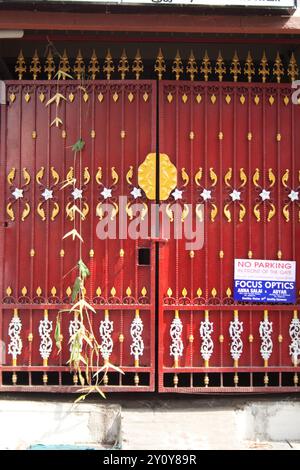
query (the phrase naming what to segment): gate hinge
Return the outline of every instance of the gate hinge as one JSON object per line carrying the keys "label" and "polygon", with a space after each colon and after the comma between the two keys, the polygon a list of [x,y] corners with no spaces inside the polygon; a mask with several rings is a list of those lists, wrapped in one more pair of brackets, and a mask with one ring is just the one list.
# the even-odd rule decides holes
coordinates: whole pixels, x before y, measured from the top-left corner
{"label": "gate hinge", "polygon": [[0,80],[0,103],[1,105],[5,105],[6,103],[6,85],[4,81]]}

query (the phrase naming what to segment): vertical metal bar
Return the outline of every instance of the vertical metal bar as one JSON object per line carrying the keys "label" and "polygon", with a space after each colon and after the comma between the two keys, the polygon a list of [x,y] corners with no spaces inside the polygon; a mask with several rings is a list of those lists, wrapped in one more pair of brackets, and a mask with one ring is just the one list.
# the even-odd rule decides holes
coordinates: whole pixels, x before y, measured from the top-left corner
{"label": "vertical metal bar", "polygon": [[[208,122],[207,124],[208,116],[207,108],[208,106],[208,88],[206,84],[205,89],[204,115],[204,161],[205,183],[205,188],[207,188],[208,179],[207,175],[208,167],[207,157],[208,149]],[[205,264],[204,268],[205,272],[205,297],[206,303],[208,300],[208,242],[208,219],[209,221],[207,204],[205,204],[204,219],[204,231],[205,237],[204,242]]]}
{"label": "vertical metal bar", "polygon": [[[45,249],[45,297],[50,296],[50,286],[48,285],[49,279],[49,217],[47,217],[45,223],[46,234]],[[51,121],[51,105],[48,108],[48,115],[47,138],[47,150],[46,165],[46,169],[49,170],[50,168],[50,163],[51,141],[50,143],[51,135],[51,129],[50,125]],[[47,171],[47,188],[49,188],[50,178],[49,171]],[[51,86],[49,86],[49,93],[48,100],[51,96]]]}
{"label": "vertical metal bar", "polygon": [[[265,107],[266,94],[266,90],[267,89],[263,88],[263,92],[262,115],[262,148],[263,170],[263,188],[266,188],[266,133],[266,115],[265,117],[266,112]],[[263,259],[266,259],[267,247],[267,228],[266,224],[267,216],[266,203],[263,203],[263,221],[262,219],[263,227]]]}
{"label": "vertical metal bar", "polygon": [[[179,122],[179,108],[180,110],[179,103],[179,86],[176,86],[176,104],[175,113],[176,111],[175,118],[176,139],[175,148],[175,165],[178,170],[179,160],[179,137],[180,133]],[[175,241],[176,252],[175,259],[175,296],[177,303],[180,294],[179,293],[179,284],[178,286],[179,280],[179,241],[177,238]]]}
{"label": "vertical metal bar", "polygon": [[[19,284],[20,266],[20,208],[19,210],[20,203],[18,203],[18,217],[17,226],[16,249],[16,291],[15,295],[16,299],[20,294],[19,293],[20,288]],[[18,177],[19,183],[19,188],[21,184],[22,159],[22,96],[23,98],[22,89],[22,84],[19,88],[20,90],[20,99],[19,122],[19,179]]]}
{"label": "vertical metal bar", "polygon": [[[105,164],[105,171],[106,181],[108,181],[109,171],[109,152],[110,144],[109,146],[110,132],[110,108],[111,92],[110,85],[107,84],[107,94],[106,117],[106,141]],[[108,284],[109,274],[109,268],[108,251],[109,245],[107,237],[105,240],[105,260],[104,275],[106,295],[106,300],[109,296],[109,288]]]}

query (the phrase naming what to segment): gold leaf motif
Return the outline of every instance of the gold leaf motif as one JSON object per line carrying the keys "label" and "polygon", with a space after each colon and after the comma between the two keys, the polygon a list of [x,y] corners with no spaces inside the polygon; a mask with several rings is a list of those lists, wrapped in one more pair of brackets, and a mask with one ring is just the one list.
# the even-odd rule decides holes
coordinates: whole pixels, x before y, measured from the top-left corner
{"label": "gold leaf motif", "polygon": [[54,185],[57,185],[60,179],[59,175],[53,166],[51,168],[51,174],[54,181]]}
{"label": "gold leaf motif", "polygon": [[128,95],[128,99],[131,104],[134,99],[134,96],[132,92],[131,91]]}
{"label": "gold leaf motif", "polygon": [[100,92],[98,96],[98,99],[100,103],[102,103],[104,99],[104,95]]}
{"label": "gold leaf motif", "polygon": [[36,295],[37,293],[38,297],[40,297],[42,293],[42,290],[40,286],[36,289]]}
{"label": "gold leaf motif", "polygon": [[215,94],[213,94],[210,99],[211,99],[212,104],[214,105],[216,103],[217,97],[216,98]]}
{"label": "gold leaf motif", "polygon": [[24,97],[26,103],[28,103],[30,101],[31,97],[31,95],[27,92]]}
{"label": "gold leaf motif", "polygon": [[165,208],[167,216],[169,217],[170,222],[173,222],[174,221],[172,209],[171,211],[171,204],[167,204],[166,209]]}
{"label": "gold leaf motif", "polygon": [[42,91],[39,95],[39,99],[41,103],[43,103],[45,99],[45,95]]}
{"label": "gold leaf motif", "polygon": [[82,215],[81,219],[84,220],[85,220],[85,219],[89,212],[89,206],[87,202],[84,202],[83,204],[82,211]]}
{"label": "gold leaf motif", "polygon": [[7,180],[10,186],[11,185],[12,185],[15,178],[16,172],[16,168],[12,167],[7,176]]}
{"label": "gold leaf motif", "polygon": [[23,177],[25,181],[25,185],[29,185],[29,184],[31,180],[30,174],[29,173],[26,167],[24,168],[23,169]]}
{"label": "gold leaf motif", "polygon": [[226,293],[227,297],[231,297],[232,293],[231,289],[228,287],[226,291]]}
{"label": "gold leaf motif", "polygon": [[65,252],[62,248],[60,251],[60,257],[63,258],[65,254]]}
{"label": "gold leaf motif", "polygon": [[16,95],[13,93],[12,92],[9,96],[9,98],[12,104],[15,100],[16,98]]}
{"label": "gold leaf motif", "polygon": [[68,286],[66,290],[66,293],[68,297],[70,297],[72,293],[72,290],[70,286]]}
{"label": "gold leaf motif", "polygon": [[283,100],[283,101],[286,107],[289,103],[289,99],[288,96],[285,96]]}
{"label": "gold leaf motif", "polygon": [[188,289],[184,288],[182,290],[182,296],[185,298],[187,295],[187,290]]}
{"label": "gold leaf motif", "polygon": [[268,216],[267,219],[268,222],[271,221],[271,220],[274,216],[276,213],[276,209],[274,204],[272,203],[270,203],[271,207],[269,210]]}
{"label": "gold leaf motif", "polygon": [[130,287],[129,286],[126,290],[126,294],[128,297],[132,295],[131,294],[132,292]]}
{"label": "gold leaf motif", "polygon": [[113,185],[116,185],[118,182],[119,178],[118,174],[115,169],[115,167],[112,167],[111,170],[111,174],[113,182]]}
{"label": "gold leaf motif", "polygon": [[220,250],[219,254],[219,258],[222,259],[224,258],[224,251],[222,250]]}
{"label": "gold leaf motif", "polygon": [[121,248],[119,252],[120,258],[124,258],[125,253],[124,249]]}
{"label": "gold leaf motif", "polygon": [[84,169],[84,173],[83,177],[84,181],[84,185],[87,185],[89,182],[91,178],[88,167],[85,167]]}
{"label": "gold leaf motif", "polygon": [[190,140],[194,140],[195,135],[193,131],[190,131],[189,136]]}
{"label": "gold leaf motif", "polygon": [[12,207],[12,203],[9,202],[6,207],[6,211],[12,222],[13,220],[14,222],[15,218],[14,212]]}
{"label": "gold leaf motif", "polygon": [[22,296],[26,296],[27,292],[27,288],[24,286],[21,291]]}
{"label": "gold leaf motif", "polygon": [[37,138],[37,133],[34,129],[34,131],[32,131],[32,138],[35,139]]}
{"label": "gold leaf motif", "polygon": [[202,289],[200,288],[198,288],[196,293],[198,297],[201,297],[202,295]]}
{"label": "gold leaf motif", "polygon": [[201,167],[199,167],[199,169],[195,176],[195,182],[197,186],[200,186],[200,183],[202,176],[203,171]]}
{"label": "gold leaf motif", "polygon": [[229,168],[227,172],[224,177],[224,179],[226,186],[231,187],[230,181],[232,177],[232,168]]}
{"label": "gold leaf motif", "polygon": [[280,259],[282,259],[282,251],[280,250],[278,250],[277,254],[277,258]]}
{"label": "gold leaf motif", "polygon": [[96,174],[96,181],[99,185],[101,184],[102,176],[102,168],[100,167],[99,166]]}
{"label": "gold leaf motif", "polygon": [[133,184],[132,183],[133,171],[133,166],[130,166],[128,171],[126,175],[126,180],[129,185]]}
{"label": "gold leaf motif", "polygon": [[51,216],[51,220],[54,221],[59,212],[60,209],[58,203],[54,202],[54,206],[52,210]]}
{"label": "gold leaf motif", "polygon": [[126,134],[125,130],[121,130],[120,135],[122,139],[125,139],[126,135]]}
{"label": "gold leaf motif", "polygon": [[246,100],[245,96],[242,94],[240,97],[240,101],[243,106]]}
{"label": "gold leaf motif", "polygon": [[118,93],[116,92],[115,92],[112,97],[114,102],[116,103],[118,101],[119,97]]}
{"label": "gold leaf motif", "polygon": [[168,288],[167,293],[168,297],[171,297],[172,295],[172,289],[170,288]]}
{"label": "gold leaf motif", "polygon": [[218,212],[217,206],[214,204],[210,204],[212,205],[211,214],[211,221],[214,222]]}
{"label": "gold leaf motif", "polygon": [[287,222],[289,222],[290,218],[289,217],[289,210],[288,206],[290,205],[286,204],[283,208],[283,214],[286,221]]}
{"label": "gold leaf motif", "polygon": [[188,100],[188,96],[184,93],[182,96],[182,100],[185,105]]}
{"label": "gold leaf motif", "polygon": [[273,187],[276,181],[276,178],[274,174],[272,169],[270,168],[268,171],[268,176],[270,183],[270,188]]}
{"label": "gold leaf motif", "polygon": [[239,187],[244,187],[246,185],[247,181],[247,177],[243,168],[241,168],[240,170],[240,174],[241,186]]}
{"label": "gold leaf motif", "polygon": [[272,94],[269,98],[269,102],[271,106],[274,104],[275,100]]}
{"label": "gold leaf motif", "polygon": [[261,218],[260,220],[260,213],[259,204],[256,204],[253,209],[254,214],[257,220],[257,222],[260,222]]}
{"label": "gold leaf motif", "polygon": [[227,94],[225,98],[226,103],[229,104],[230,104],[231,100],[231,99],[230,95]]}
{"label": "gold leaf motif", "polygon": [[6,290],[6,292],[7,296],[11,296],[12,292],[12,290],[10,286],[8,286]]}
{"label": "gold leaf motif", "polygon": [[244,217],[246,213],[246,209],[244,205],[241,203],[239,203],[240,207],[239,214],[239,221],[242,222],[243,222]]}
{"label": "gold leaf motif", "polygon": [[253,255],[253,253],[250,249],[248,252],[248,258],[251,259],[252,259]]}
{"label": "gold leaf motif", "polygon": [[35,255],[35,251],[33,248],[31,249],[29,255],[30,253],[30,257],[34,257]]}
{"label": "gold leaf motif", "polygon": [[26,219],[30,212],[30,207],[29,203],[25,203],[25,208],[24,208],[22,213],[21,220],[24,221]]}
{"label": "gold leaf motif", "polygon": [[254,100],[255,105],[258,105],[260,101],[260,99],[258,95],[255,95]]}
{"label": "gold leaf motif", "polygon": [[68,97],[69,101],[72,103],[74,101],[75,97],[73,93],[71,92]]}
{"label": "gold leaf motif", "polygon": [[147,293],[147,291],[146,287],[143,287],[141,291],[142,296],[145,297]]}
{"label": "gold leaf motif", "polygon": [[289,187],[288,186],[287,181],[288,183],[289,175],[289,169],[286,169],[286,170],[282,177],[282,183],[285,188]]}
{"label": "gold leaf motif", "polygon": [[215,186],[217,183],[218,179],[216,173],[215,173],[213,168],[211,167],[209,170],[210,178],[212,182],[212,186]]}
{"label": "gold leaf motif", "polygon": [[90,249],[89,253],[89,257],[92,258],[93,258],[95,253],[93,249]]}
{"label": "gold leaf motif", "polygon": [[224,207],[224,214],[227,219],[228,222],[231,222],[231,213],[229,209],[229,204],[226,204]]}
{"label": "gold leaf motif", "polygon": [[148,93],[146,91],[143,95],[143,98],[144,102],[147,102],[149,97]]}
{"label": "gold leaf motif", "polygon": [[95,130],[91,130],[90,134],[91,138],[95,139],[94,138],[96,137],[96,133]]}
{"label": "gold leaf motif", "polygon": [[199,94],[198,93],[196,97],[196,101],[199,105],[200,104],[202,100],[202,96]]}
{"label": "gold leaf motif", "polygon": [[102,295],[101,294],[102,292],[100,287],[98,286],[96,290],[96,294],[98,297]]}
{"label": "gold leaf motif", "polygon": [[248,132],[247,137],[248,141],[251,141],[252,139],[252,133],[250,132]]}
{"label": "gold leaf motif", "polygon": [[216,288],[213,288],[211,292],[211,293],[214,299],[216,297],[217,293],[217,292]]}
{"label": "gold leaf motif", "polygon": [[42,206],[42,204],[44,203],[40,202],[37,207],[37,212],[40,217],[41,217],[42,221],[45,221],[46,219],[45,212]]}
{"label": "gold leaf motif", "polygon": [[173,100],[173,96],[171,92],[169,92],[167,96],[167,100],[170,104]]}
{"label": "gold leaf motif", "polygon": [[220,131],[218,135],[219,140],[223,140],[224,136],[223,132]]}
{"label": "gold leaf motif", "polygon": [[62,134],[61,134],[63,139],[65,139],[67,135],[65,128],[63,131],[62,129]]}
{"label": "gold leaf motif", "polygon": [[186,187],[188,185],[189,181],[189,177],[185,169],[186,168],[182,168],[181,173],[182,179],[184,182],[183,187]]}
{"label": "gold leaf motif", "polygon": [[113,297],[116,295],[116,291],[115,287],[112,287],[111,291],[110,292]]}
{"label": "gold leaf motif", "polygon": [[258,168],[257,167],[253,176],[253,182],[256,187],[259,187],[259,183],[260,173]]}

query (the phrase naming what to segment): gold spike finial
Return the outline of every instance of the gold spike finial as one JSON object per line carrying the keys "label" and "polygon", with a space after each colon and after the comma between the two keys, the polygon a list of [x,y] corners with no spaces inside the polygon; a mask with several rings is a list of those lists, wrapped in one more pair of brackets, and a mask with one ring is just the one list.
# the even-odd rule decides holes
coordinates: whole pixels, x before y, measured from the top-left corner
{"label": "gold spike finial", "polygon": [[79,80],[83,78],[85,71],[85,66],[82,54],[80,49],[79,48],[73,69],[77,79]]}
{"label": "gold spike finial", "polygon": [[110,80],[111,76],[115,69],[110,51],[110,49],[108,49],[105,59],[105,60],[103,68],[103,72],[106,73],[106,79],[109,80]]}
{"label": "gold spike finial", "polygon": [[36,48],[33,56],[30,67],[30,72],[34,73],[33,74],[33,80],[36,80],[37,78],[38,73],[42,72],[41,71],[41,66],[37,51]]}
{"label": "gold spike finial", "polygon": [[158,73],[158,79],[161,80],[164,72],[166,72],[166,67],[164,57],[161,48],[160,48],[158,52],[158,53],[155,64],[154,71]]}
{"label": "gold spike finial", "polygon": [[288,76],[289,76],[291,81],[293,81],[297,79],[298,75],[298,68],[297,61],[296,61],[294,53],[292,52],[288,67]]}
{"label": "gold spike finial", "polygon": [[208,81],[209,75],[210,74],[212,73],[212,69],[211,62],[207,53],[207,51],[205,51],[205,52],[200,69],[200,73],[203,73],[204,75],[204,80],[207,81]]}
{"label": "gold spike finial", "polygon": [[281,82],[281,78],[284,74],[284,69],[283,64],[279,53],[277,50],[277,53],[273,68],[273,75],[276,76],[277,83],[279,83]]}
{"label": "gold spike finial", "polygon": [[144,67],[142,62],[142,58],[140,52],[140,50],[138,49],[133,62],[132,68],[132,72],[136,74],[135,75],[136,80],[139,80],[140,76],[140,74],[144,71]]}
{"label": "gold spike finial", "polygon": [[198,71],[198,69],[193,50],[191,50],[189,58],[187,68],[186,66],[186,71],[190,76],[190,80],[194,82],[194,78]]}
{"label": "gold spike finial", "polygon": [[[60,58],[59,66],[59,70],[65,73],[69,73],[70,72],[70,68],[69,61],[66,50],[65,48],[63,54]],[[65,75],[63,75],[63,79],[65,79]]]}
{"label": "gold spike finial", "polygon": [[48,74],[47,75],[48,80],[51,80],[52,76],[52,75],[55,71],[55,65],[51,48],[49,48],[48,54],[46,60],[44,68],[44,72]]}
{"label": "gold spike finial", "polygon": [[219,52],[216,62],[215,68],[215,72],[218,76],[219,81],[221,82],[223,79],[223,75],[226,74],[226,69],[223,58],[220,51]]}
{"label": "gold spike finial", "polygon": [[173,62],[172,69],[172,73],[176,73],[175,74],[176,81],[180,79],[180,76],[183,72],[183,66],[179,50],[177,50],[175,58]]}
{"label": "gold spike finial", "polygon": [[127,56],[126,51],[127,50],[123,49],[120,59],[118,67],[118,71],[121,72],[121,78],[123,81],[126,77],[126,72],[129,72],[129,64]]}
{"label": "gold spike finial", "polygon": [[258,72],[258,74],[262,76],[262,82],[265,83],[266,81],[267,75],[271,74],[270,73],[270,72],[266,55],[265,51],[263,51],[263,55],[261,60],[260,65]]}
{"label": "gold spike finial", "polygon": [[234,81],[235,82],[237,82],[238,78],[238,74],[239,76],[241,73],[241,67],[238,55],[237,56],[237,51],[235,51],[234,54],[231,65],[230,69],[230,73],[233,75]]}
{"label": "gold spike finial", "polygon": [[22,50],[23,49],[21,49],[18,56],[15,68],[15,70],[18,74],[18,79],[22,81],[23,73],[27,72],[26,71],[26,65]]}
{"label": "gold spike finial", "polygon": [[91,76],[92,80],[95,80],[96,76],[96,74],[100,72],[100,68],[98,59],[94,48],[92,54],[89,64],[88,69],[88,73],[92,75]]}
{"label": "gold spike finial", "polygon": [[247,75],[248,81],[249,82],[253,81],[252,80],[252,75],[255,75],[255,68],[251,54],[251,53],[249,50],[248,52],[244,67],[244,73],[246,77]]}

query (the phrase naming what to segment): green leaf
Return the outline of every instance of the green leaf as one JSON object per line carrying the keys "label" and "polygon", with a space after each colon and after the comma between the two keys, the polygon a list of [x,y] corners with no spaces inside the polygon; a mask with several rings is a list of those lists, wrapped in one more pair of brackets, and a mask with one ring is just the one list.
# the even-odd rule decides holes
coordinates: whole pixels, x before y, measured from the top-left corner
{"label": "green leaf", "polygon": [[72,291],[71,300],[73,302],[74,302],[80,291],[81,283],[81,278],[79,277],[77,277],[74,283]]}
{"label": "green leaf", "polygon": [[80,259],[78,262],[78,266],[80,274],[80,275],[84,281],[89,275],[90,277],[90,272],[88,268],[82,260]]}
{"label": "green leaf", "polygon": [[62,348],[61,343],[61,326],[59,314],[56,319],[56,325],[54,337],[55,339],[56,345],[58,349],[58,354],[60,353]]}
{"label": "green leaf", "polygon": [[72,150],[72,151],[77,152],[81,151],[84,147],[85,145],[85,141],[84,141],[80,138],[74,145],[73,143]]}
{"label": "green leaf", "polygon": [[75,404],[81,401],[85,400],[86,396],[86,394],[83,394],[79,396],[74,402],[74,404]]}

